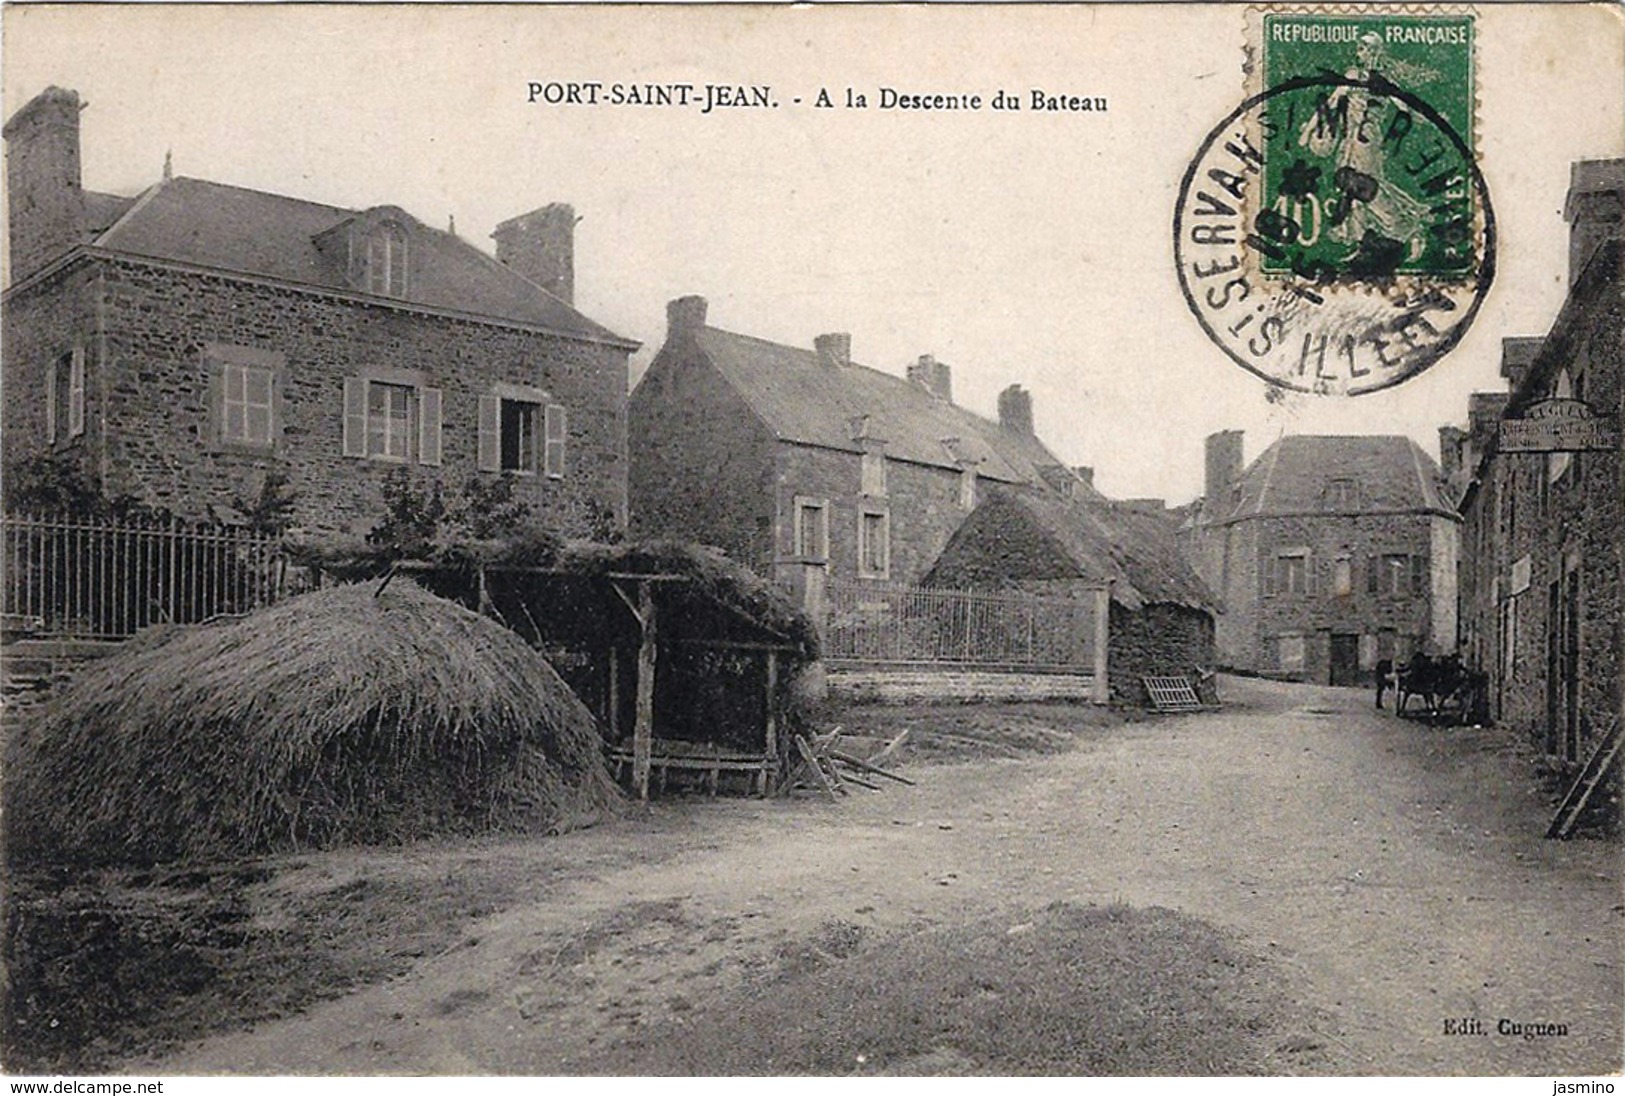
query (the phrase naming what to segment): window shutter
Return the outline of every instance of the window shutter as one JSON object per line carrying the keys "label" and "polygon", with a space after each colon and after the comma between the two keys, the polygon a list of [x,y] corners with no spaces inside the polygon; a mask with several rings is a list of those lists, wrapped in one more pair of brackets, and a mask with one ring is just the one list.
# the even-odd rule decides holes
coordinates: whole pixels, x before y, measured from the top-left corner
{"label": "window shutter", "polygon": [[549,403],[545,408],[544,421],[544,472],[551,477],[563,477],[565,470],[565,449],[567,437],[567,413],[564,406]]}
{"label": "window shutter", "polygon": [[1379,589],[1380,557],[1373,555],[1368,558],[1367,590],[1369,594],[1377,594]]}
{"label": "window shutter", "polygon": [[57,419],[57,393],[58,363],[54,358],[47,366],[45,378],[46,399],[45,404],[45,430],[47,445],[56,441]]}
{"label": "window shutter", "polygon": [[68,433],[71,438],[85,433],[85,356],[83,347],[75,347],[72,352],[70,367],[68,421]]}
{"label": "window shutter", "polygon": [[426,387],[420,390],[419,445],[419,463],[426,465],[440,466],[442,460],[442,389]]}
{"label": "window shutter", "polygon": [[1411,592],[1413,596],[1423,596],[1427,590],[1427,579],[1426,558],[1416,554],[1410,558],[1411,580]]}
{"label": "window shutter", "polygon": [[360,377],[346,377],[344,384],[344,406],[343,455],[350,457],[362,457],[366,456],[367,438],[367,381]]}
{"label": "window shutter", "polygon": [[501,400],[493,395],[484,395],[479,398],[478,419],[478,443],[477,466],[480,471],[494,472],[500,471],[501,461],[500,432]]}
{"label": "window shutter", "polygon": [[1312,553],[1303,557],[1303,568],[1305,588],[1304,593],[1311,596],[1318,593],[1319,585],[1317,571],[1319,561]]}

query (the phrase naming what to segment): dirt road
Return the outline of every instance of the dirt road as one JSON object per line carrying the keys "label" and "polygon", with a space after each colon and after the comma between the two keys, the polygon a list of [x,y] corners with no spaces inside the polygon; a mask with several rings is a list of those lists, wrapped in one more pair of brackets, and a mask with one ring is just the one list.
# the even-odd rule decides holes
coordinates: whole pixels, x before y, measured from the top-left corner
{"label": "dirt road", "polygon": [[[1541,840],[1545,806],[1526,764],[1497,731],[1433,730],[1372,711],[1365,692],[1233,681],[1226,712],[1159,719],[1094,733],[1073,751],[1045,758],[918,767],[919,786],[856,794],[842,803],[731,800],[658,805],[650,816],[556,839],[453,852],[423,870],[446,871],[473,855],[510,857],[516,870],[561,876],[547,901],[520,905],[475,924],[456,948],[425,959],[408,975],[253,1030],[215,1038],[130,1069],[175,1073],[565,1073],[590,1050],[685,1012],[745,974],[846,936],[1041,906],[1055,900],[1168,906],[1229,927],[1276,965],[1288,996],[1304,1005],[1329,1073],[1585,1075],[1620,1070],[1624,922],[1618,845]],[[1502,1032],[1503,1023],[1562,1025],[1534,1039]],[[338,870],[343,862],[312,858],[310,870]]]}

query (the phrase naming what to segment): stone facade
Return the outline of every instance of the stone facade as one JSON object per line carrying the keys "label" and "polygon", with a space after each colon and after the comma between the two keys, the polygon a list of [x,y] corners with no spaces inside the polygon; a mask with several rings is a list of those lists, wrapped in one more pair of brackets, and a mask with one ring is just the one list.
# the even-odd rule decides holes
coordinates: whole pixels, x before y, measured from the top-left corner
{"label": "stone facade", "polygon": [[[75,462],[109,496],[127,495],[187,519],[237,520],[273,473],[291,490],[293,523],[312,535],[366,533],[382,514],[380,484],[392,471],[456,490],[472,479],[509,477],[535,524],[572,536],[604,538],[625,529],[627,516],[626,400],[628,355],[636,344],[604,332],[569,308],[570,255],[560,259],[551,294],[449,234],[432,232],[391,206],[361,214],[194,180],[164,180],[111,229],[87,221],[77,239],[13,209],[12,239],[53,239],[59,250],[5,292],[4,429],[8,462],[47,452]],[[28,127],[7,127],[12,181],[48,194],[70,148],[72,184],[77,191],[77,107],[69,140],[53,127],[44,146]],[[567,206],[538,210],[536,231],[508,225],[506,246],[540,269],[544,242],[567,235],[574,216]],[[391,275],[368,273],[367,233],[386,232]],[[400,405],[381,412],[366,401],[381,394],[370,386],[391,389]],[[233,222],[256,216],[251,251]],[[393,441],[372,443],[387,417]],[[71,93],[41,96],[47,107]]]}
{"label": "stone facade", "polygon": [[[31,286],[7,300],[5,432],[9,457],[46,448],[42,400],[18,397],[43,390],[52,347],[82,345],[85,352],[84,434],[59,436],[51,448],[79,455],[112,495],[126,493],[187,518],[221,517],[255,496],[266,473],[281,472],[293,493],[295,522],[312,532],[366,533],[382,511],[378,484],[393,469],[458,487],[477,473],[477,417],[480,397],[502,382],[545,389],[568,411],[564,474],[514,476],[515,497],[530,503],[537,523],[571,535],[602,537],[625,527],[625,350],[474,320],[446,317],[222,276],[98,258],[54,281]],[[377,365],[420,375],[423,385],[441,391],[441,453],[438,465],[344,455],[345,378]],[[229,347],[256,352],[278,367],[276,438],[264,448],[220,444],[211,399],[219,384],[211,371]]]}
{"label": "stone facade", "polygon": [[[1216,630],[1219,662],[1228,668],[1326,684],[1369,683],[1379,660],[1403,661],[1416,651],[1442,653],[1455,650],[1456,568],[1459,522],[1437,493],[1438,469],[1406,438],[1291,438],[1280,441],[1243,472],[1240,468],[1239,433],[1229,430],[1210,438],[1207,493],[1193,520],[1180,533],[1188,559],[1223,604]],[[1283,479],[1297,480],[1295,497],[1280,498]],[[1349,464],[1359,465],[1361,477],[1342,478]],[[1333,460],[1333,448],[1352,451]],[[1370,454],[1345,459],[1357,448]]]}
{"label": "stone facade", "polygon": [[1582,399],[1595,410],[1625,422],[1625,323],[1621,298],[1622,219],[1625,215],[1625,160],[1576,163],[1567,210],[1571,226],[1571,285],[1563,308],[1546,337],[1505,340],[1502,369],[1509,391],[1473,395],[1467,428],[1454,433],[1463,519],[1460,632],[1465,660],[1488,675],[1490,715],[1523,733],[1558,765],[1577,765],[1587,757],[1608,724],[1622,716],[1621,651],[1625,636],[1622,584],[1625,580],[1625,482],[1619,450],[1560,453],[1501,452],[1498,442],[1500,424],[1541,399],[1559,395]]}
{"label": "stone facade", "polygon": [[629,409],[631,522],[634,535],[685,539],[713,545],[770,576],[810,561],[824,563],[828,577],[916,583],[992,482],[1043,490],[1038,463],[1061,467],[1033,436],[1030,394],[1013,385],[1000,397],[1001,421],[993,422],[952,406],[949,367],[926,356],[910,367],[907,380],[851,363],[848,335],[819,335],[811,352],[706,327],[706,301],[690,296],[670,302],[667,340],[631,396]]}

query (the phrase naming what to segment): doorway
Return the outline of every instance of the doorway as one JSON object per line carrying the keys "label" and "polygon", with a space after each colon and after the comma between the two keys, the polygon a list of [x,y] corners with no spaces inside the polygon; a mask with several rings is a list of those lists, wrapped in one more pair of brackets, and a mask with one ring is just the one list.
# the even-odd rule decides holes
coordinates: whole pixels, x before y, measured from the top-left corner
{"label": "doorway", "polygon": [[1341,634],[1335,633],[1330,636],[1329,673],[1329,684],[1334,685],[1359,685],[1359,660],[1358,656],[1359,636],[1355,634]]}

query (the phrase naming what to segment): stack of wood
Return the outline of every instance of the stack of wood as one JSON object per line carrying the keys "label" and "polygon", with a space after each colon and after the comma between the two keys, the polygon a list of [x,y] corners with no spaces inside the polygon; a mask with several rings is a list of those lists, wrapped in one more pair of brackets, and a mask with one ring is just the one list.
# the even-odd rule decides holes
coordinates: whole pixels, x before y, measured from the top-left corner
{"label": "stack of wood", "polygon": [[878,777],[912,786],[915,782],[883,767],[907,741],[909,733],[906,729],[874,755],[865,760],[842,748],[843,729],[838,726],[828,733],[809,737],[798,734],[793,738],[798,759],[780,785],[781,794],[788,794],[797,787],[821,791],[833,801],[849,793],[847,786],[853,784],[871,790],[879,791],[881,786],[867,777]]}

